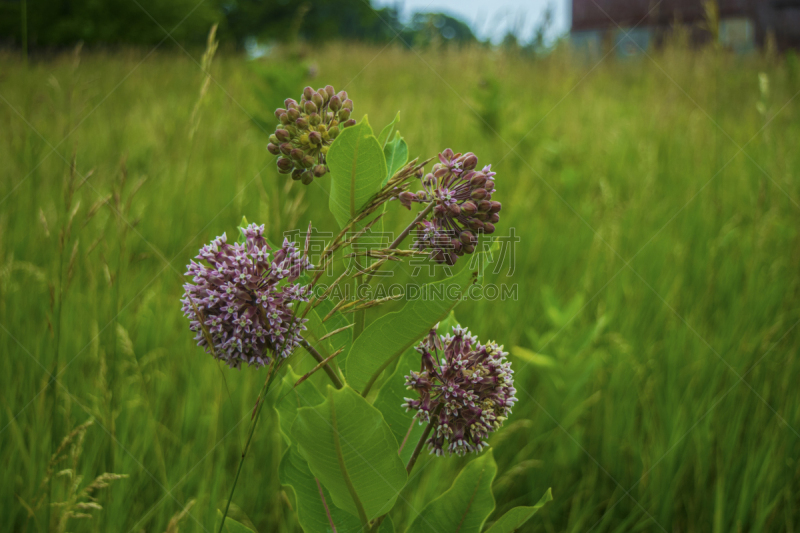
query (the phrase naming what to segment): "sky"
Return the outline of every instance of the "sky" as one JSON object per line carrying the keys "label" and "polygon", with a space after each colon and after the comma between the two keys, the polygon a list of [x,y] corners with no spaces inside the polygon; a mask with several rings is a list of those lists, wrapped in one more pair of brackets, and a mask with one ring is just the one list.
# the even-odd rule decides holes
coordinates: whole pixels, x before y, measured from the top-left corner
{"label": "sky", "polygon": [[570,10],[571,0],[372,0],[375,7],[398,6],[403,22],[407,21],[414,11],[433,12],[442,12],[455,16],[470,25],[476,35],[481,39],[489,38],[496,43],[500,41],[509,29],[519,25],[522,30],[517,32],[523,43],[528,41],[541,20],[548,4],[553,5],[554,19],[548,35],[548,41],[568,31],[570,24]]}

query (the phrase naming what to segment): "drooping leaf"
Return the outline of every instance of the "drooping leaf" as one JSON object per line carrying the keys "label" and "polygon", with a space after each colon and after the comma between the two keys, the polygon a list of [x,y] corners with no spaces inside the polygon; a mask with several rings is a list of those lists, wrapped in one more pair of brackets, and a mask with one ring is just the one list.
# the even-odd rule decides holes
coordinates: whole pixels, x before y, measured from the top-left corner
{"label": "drooping leaf", "polygon": [[414,419],[414,412],[408,411],[401,406],[406,396],[413,396],[417,394],[407,390],[405,386],[405,376],[411,370],[420,371],[420,355],[414,349],[409,349],[402,355],[395,371],[381,387],[373,405],[381,411],[387,424],[393,433],[401,449],[399,455],[403,463],[406,465],[425,428]]}
{"label": "drooping leaf", "polygon": [[279,467],[280,484],[292,487],[295,496],[296,510],[300,525],[306,533],[329,532],[334,530],[331,526],[331,520],[338,533],[360,532],[362,528],[359,519],[335,506],[329,491],[315,479],[306,462],[294,446],[290,446],[284,454]]}
{"label": "drooping leaf", "polygon": [[370,198],[379,191],[386,176],[386,163],[381,146],[375,137],[365,115],[361,122],[342,131],[331,146],[327,156],[327,162],[331,172],[331,187],[329,207],[340,227],[344,227],[349,220],[354,217]]}
{"label": "drooping leaf", "polygon": [[[439,297],[418,298],[407,302],[401,310],[384,315],[369,325],[353,344],[347,359],[345,370],[346,379],[351,386],[365,395],[379,375],[390,363],[421,338],[438,322],[446,317],[452,308],[458,303],[461,292],[472,282],[473,273],[469,268],[464,268],[452,277],[425,285],[421,289],[423,294],[443,295]],[[458,288],[458,298],[453,298],[455,294],[453,287]]]}
{"label": "drooping leaf", "polygon": [[384,148],[391,137],[391,135],[400,119],[400,111],[398,111],[394,119],[386,126],[382,129],[378,137],[378,140],[381,147]]}
{"label": "drooping leaf", "polygon": [[[254,533],[254,531],[228,516],[226,516],[225,519],[223,531],[225,533]],[[223,516],[222,512],[218,508],[214,530],[215,532],[219,531]]]}
{"label": "drooping leaf", "polygon": [[553,499],[551,489],[548,489],[538,502],[534,506],[513,508],[507,512],[489,527],[484,533],[512,533],[517,530],[523,525],[547,503]]}
{"label": "drooping leaf", "polygon": [[306,380],[294,389],[294,385],[301,376],[297,374],[289,367],[274,394],[272,392],[267,401],[272,401],[279,416],[279,422],[280,430],[287,444],[291,443],[291,428],[299,408],[317,405],[323,402],[324,398],[315,387],[311,381]]}
{"label": "drooping leaf", "polygon": [[397,131],[393,140],[385,145],[384,152],[387,168],[387,175],[383,182],[384,185],[408,160],[408,156],[409,152],[407,144]]}
{"label": "drooping leaf", "polygon": [[305,458],[312,473],[330,491],[334,504],[364,521],[373,519],[390,511],[407,480],[405,468],[397,453],[398,443],[379,411],[349,387],[338,390],[329,386],[326,400],[318,406],[299,408],[291,433],[293,441],[297,442],[301,454]]}
{"label": "drooping leaf", "polygon": [[408,531],[416,533],[440,532],[457,533],[479,533],[486,519],[493,511],[495,503],[491,489],[491,485],[496,472],[496,466],[491,450],[473,460],[461,471],[452,485],[446,492],[429,503],[420,513],[411,525]]}

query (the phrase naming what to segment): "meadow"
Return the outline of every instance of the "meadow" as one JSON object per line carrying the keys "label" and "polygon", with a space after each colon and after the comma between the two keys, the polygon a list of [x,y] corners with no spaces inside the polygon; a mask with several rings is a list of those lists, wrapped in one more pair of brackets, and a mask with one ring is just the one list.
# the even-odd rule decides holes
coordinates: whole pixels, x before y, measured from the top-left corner
{"label": "meadow", "polygon": [[[87,483],[105,471],[129,476],[96,493],[103,510],[89,510],[94,518],[68,521],[69,531],[212,531],[216,511],[226,500],[265,369],[228,370],[195,346],[179,306],[185,266],[200,246],[224,232],[233,236],[242,217],[265,225],[273,241],[289,228],[334,228],[324,181],[307,188],[278,174],[266,146],[275,107],[309,85],[344,89],[377,130],[403,109],[399,127],[413,156],[433,157],[443,148],[474,152],[497,172],[497,199],[503,202],[502,231],[514,228],[519,241],[490,281],[518,286],[517,300],[461,303],[455,315],[483,339],[495,339],[511,351],[519,400],[511,420],[490,440],[498,466],[496,517],[515,505],[533,505],[549,486],[555,499],[530,521],[524,531],[571,532],[676,531],[797,531],[800,526],[800,328],[800,181],[800,69],[795,55],[729,55],[713,49],[689,50],[679,44],[629,60],[574,55],[563,49],[541,59],[477,48],[412,50],[336,44],[280,50],[256,62],[222,51],[213,60],[208,81],[200,67],[202,51],[176,49],[65,52],[25,64],[16,54],[0,54],[0,454],[0,531],[46,531],[35,503],[52,451],[70,430],[92,418],[71,473],[54,478],[53,501],[63,501],[77,474]],[[264,410],[230,515],[265,531],[299,531],[290,497],[276,476],[283,449],[274,410]],[[402,532],[425,502],[447,488],[464,459],[423,457],[399,505]],[[388,214],[387,228],[402,229],[408,217],[398,206]]]}

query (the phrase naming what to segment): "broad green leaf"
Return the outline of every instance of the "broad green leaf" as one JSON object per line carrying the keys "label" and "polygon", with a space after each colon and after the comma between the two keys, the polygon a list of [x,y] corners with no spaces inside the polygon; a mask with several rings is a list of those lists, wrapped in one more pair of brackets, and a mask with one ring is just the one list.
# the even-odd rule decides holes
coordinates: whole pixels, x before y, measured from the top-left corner
{"label": "broad green leaf", "polygon": [[273,404],[279,416],[279,424],[280,430],[287,443],[291,444],[291,428],[299,408],[317,405],[323,402],[324,398],[315,387],[311,381],[307,380],[294,389],[294,385],[301,376],[297,374],[289,366],[273,398]]}
{"label": "broad green leaf", "polygon": [[382,184],[388,182],[389,178],[407,162],[409,153],[407,144],[401,136],[399,132],[395,132],[395,138],[384,146],[384,152],[387,168],[387,175]]}
{"label": "broad green leaf", "polygon": [[[341,313],[336,313],[323,323],[323,320],[335,305],[329,298],[319,302],[317,306],[310,309],[306,317],[308,321],[305,325],[307,330],[304,336],[320,353],[323,357],[327,357],[339,349],[344,347],[344,351],[332,361],[329,364],[336,368],[343,363],[344,359],[348,352],[352,341],[352,330],[346,330],[339,333],[322,341],[318,340],[329,333],[346,326],[350,323],[348,316]],[[302,285],[310,284],[311,280],[309,273],[303,273],[297,281]]]}
{"label": "broad green leaf", "polygon": [[400,111],[398,111],[394,119],[386,126],[382,129],[378,137],[378,141],[381,147],[384,148],[391,137],[392,132],[393,132],[396,125],[400,120]]}
{"label": "broad green leaf", "polygon": [[405,389],[405,376],[411,370],[420,371],[420,354],[413,349],[409,349],[402,355],[395,371],[381,387],[373,405],[382,412],[384,419],[396,438],[398,445],[403,447],[399,455],[404,465],[408,461],[425,428],[414,419],[414,413],[401,407],[405,397],[417,394]]}
{"label": "broad green leaf", "polygon": [[[295,446],[291,446],[284,454],[279,467],[280,484],[292,487],[295,497],[297,518],[306,533],[332,532],[331,520],[338,533],[360,532],[362,528],[358,518],[340,509],[334,505],[330,493],[313,476],[306,462],[297,450]],[[326,512],[325,505],[327,505],[328,512]]]}
{"label": "broad green leaf", "polygon": [[415,519],[408,531],[416,533],[440,532],[457,533],[479,533],[486,519],[493,511],[495,503],[491,489],[491,485],[496,473],[496,466],[491,450],[473,460],[462,470],[450,488],[439,497],[430,502]]}
{"label": "broad green leaf", "polygon": [[320,302],[318,306],[310,310],[307,316],[308,322],[306,323],[307,331],[304,335],[307,339],[320,353],[323,357],[327,357],[343,346],[345,350],[330,363],[335,367],[342,365],[349,350],[349,346],[352,342],[352,328],[338,333],[320,342],[319,339],[331,332],[346,326],[350,323],[348,316],[341,313],[334,313],[326,322],[322,321],[335,305],[329,298]]}
{"label": "broad green leaf", "polygon": [[[226,516],[225,519],[223,533],[254,533],[254,531],[233,519],[229,516]],[[214,531],[219,532],[223,516],[222,512],[218,508],[215,523]]]}
{"label": "broad green leaf", "polygon": [[371,520],[390,511],[407,480],[407,475],[403,464],[397,454],[397,441],[379,411],[349,387],[337,390],[329,386],[327,399],[320,406],[299,408],[291,431],[292,439],[296,442],[312,473],[330,491],[335,505],[363,520]]}
{"label": "broad green leaf", "polygon": [[327,162],[331,172],[331,190],[329,207],[340,227],[344,227],[350,219],[354,217],[370,198],[379,191],[386,176],[386,163],[381,146],[375,137],[365,115],[361,122],[342,131],[331,146],[327,156]]}
{"label": "broad green leaf", "polygon": [[513,508],[507,512],[495,522],[483,533],[512,533],[517,530],[522,526],[548,502],[553,499],[551,489],[548,489],[536,505],[528,507],[517,507]]}
{"label": "broad green leaf", "polygon": [[[407,302],[401,310],[384,315],[371,323],[353,344],[345,365],[345,375],[348,382],[352,387],[366,395],[381,372],[407,349],[430,331],[435,324],[446,317],[450,311],[458,302],[462,291],[473,281],[473,271],[465,267],[455,275],[442,281],[427,284],[422,287],[422,295],[438,295],[434,297],[421,297]],[[459,290],[454,292],[454,287]]]}

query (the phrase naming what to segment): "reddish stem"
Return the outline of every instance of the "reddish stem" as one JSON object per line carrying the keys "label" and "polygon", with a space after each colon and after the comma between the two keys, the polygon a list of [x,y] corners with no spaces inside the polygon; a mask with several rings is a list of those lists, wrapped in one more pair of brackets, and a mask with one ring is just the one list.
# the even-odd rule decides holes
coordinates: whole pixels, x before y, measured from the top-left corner
{"label": "reddish stem", "polygon": [[332,529],[332,533],[337,533],[336,528],[331,516],[330,511],[325,498],[322,487],[318,479],[315,476],[315,480],[318,487],[319,492],[329,523]]}

